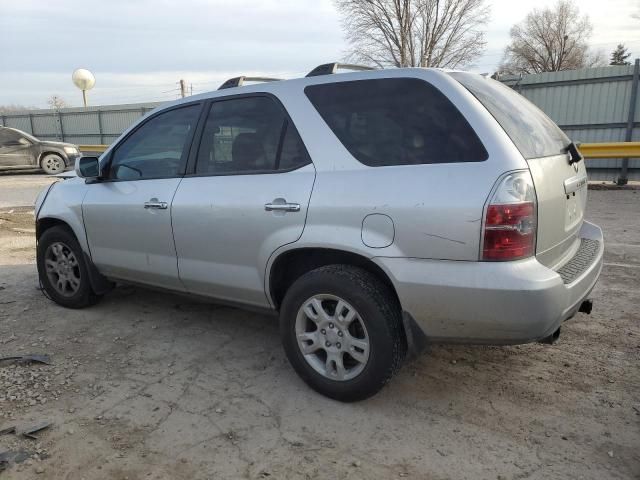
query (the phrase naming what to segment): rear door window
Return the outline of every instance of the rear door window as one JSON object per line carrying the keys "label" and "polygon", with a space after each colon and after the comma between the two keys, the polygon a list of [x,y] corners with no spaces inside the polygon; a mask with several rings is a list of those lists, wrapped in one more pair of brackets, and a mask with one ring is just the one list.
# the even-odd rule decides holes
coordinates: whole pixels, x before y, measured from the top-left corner
{"label": "rear door window", "polygon": [[396,165],[407,165],[464,162],[479,162],[487,159],[487,152],[477,135],[457,108],[436,88],[423,80],[408,78],[387,78],[315,85],[306,87],[305,92],[310,101],[339,140],[357,160],[366,165],[374,167]]}
{"label": "rear door window", "polygon": [[297,131],[279,104],[271,98],[263,96],[230,99],[214,102],[211,106],[203,132],[197,159],[196,173],[200,175],[266,173],[295,169],[310,163],[310,159]]}
{"label": "rear door window", "polygon": [[514,143],[525,159],[529,159],[557,155],[565,152],[570,141],[561,129],[541,110],[515,91],[499,82],[476,74],[453,72],[449,74],[458,81],[474,95],[494,117]]}

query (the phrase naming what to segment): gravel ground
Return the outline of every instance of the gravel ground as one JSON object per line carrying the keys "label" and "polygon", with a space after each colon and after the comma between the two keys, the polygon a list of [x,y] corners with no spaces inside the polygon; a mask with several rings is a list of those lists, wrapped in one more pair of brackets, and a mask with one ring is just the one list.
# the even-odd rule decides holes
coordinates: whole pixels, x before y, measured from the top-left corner
{"label": "gravel ground", "polygon": [[28,174],[26,173],[16,174],[12,172],[4,172],[0,171],[0,208],[20,207],[33,206],[38,195],[44,187],[54,182],[60,180],[54,177],[42,174]]}
{"label": "gravel ground", "polygon": [[[459,479],[640,479],[640,326],[638,308],[640,293],[640,191],[591,191],[588,217],[604,228],[607,242],[606,265],[594,295],[593,315],[580,314],[564,326],[558,344],[493,347],[435,346],[409,365],[376,397],[356,404],[340,404],[313,393],[296,376],[280,348],[276,318],[122,285],[93,308],[78,311],[62,309],[43,297],[37,288],[32,219],[30,209],[0,209],[0,355],[49,354],[52,365],[0,363],[0,430],[15,425],[18,433],[0,435],[0,452],[11,451],[21,460],[0,473],[0,479],[170,479],[301,478],[367,479],[378,478]],[[46,421],[52,424],[31,440],[19,434],[28,427]]]}

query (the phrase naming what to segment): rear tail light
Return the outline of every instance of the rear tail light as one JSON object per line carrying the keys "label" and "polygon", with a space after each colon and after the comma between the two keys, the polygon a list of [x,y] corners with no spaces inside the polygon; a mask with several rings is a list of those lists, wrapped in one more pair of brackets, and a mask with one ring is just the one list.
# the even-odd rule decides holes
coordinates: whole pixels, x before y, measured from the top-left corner
{"label": "rear tail light", "polygon": [[534,254],[537,228],[537,215],[535,189],[529,171],[521,171],[508,174],[501,178],[487,206],[483,232],[482,253],[482,259],[486,261],[504,261],[515,260],[529,257]]}

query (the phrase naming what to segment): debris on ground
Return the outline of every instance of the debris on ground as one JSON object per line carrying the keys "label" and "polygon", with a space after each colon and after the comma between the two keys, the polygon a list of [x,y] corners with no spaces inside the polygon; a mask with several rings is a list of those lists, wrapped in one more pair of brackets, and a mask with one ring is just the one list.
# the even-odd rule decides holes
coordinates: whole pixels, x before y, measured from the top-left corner
{"label": "debris on ground", "polygon": [[26,355],[22,355],[12,356],[0,357],[0,362],[4,362],[8,361],[24,363],[29,362],[33,362],[45,364],[47,365],[51,365],[50,355],[30,354]]}
{"label": "debris on ground", "polygon": [[3,429],[0,429],[0,436],[3,435],[14,433],[16,432],[16,428],[15,426],[11,426]]}
{"label": "debris on ground", "polygon": [[42,422],[32,426],[22,431],[22,435],[27,438],[34,439],[32,440],[36,440],[39,438],[35,434],[51,426],[52,422]]}
{"label": "debris on ground", "polygon": [[26,450],[21,449],[17,450],[12,450],[0,452],[0,472],[8,468],[12,465],[22,463],[32,457],[33,454],[34,453]]}

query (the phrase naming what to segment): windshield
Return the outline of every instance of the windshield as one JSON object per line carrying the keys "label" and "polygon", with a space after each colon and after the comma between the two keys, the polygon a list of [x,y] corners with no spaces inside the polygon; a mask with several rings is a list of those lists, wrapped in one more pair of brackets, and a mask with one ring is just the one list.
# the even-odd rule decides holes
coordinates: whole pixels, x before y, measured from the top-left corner
{"label": "windshield", "polygon": [[521,95],[510,88],[495,80],[476,74],[457,72],[449,73],[476,97],[495,118],[526,159],[545,157],[565,153],[570,141],[564,133],[547,115]]}

